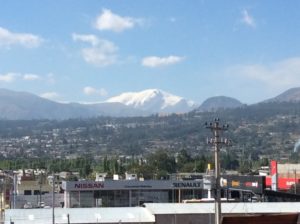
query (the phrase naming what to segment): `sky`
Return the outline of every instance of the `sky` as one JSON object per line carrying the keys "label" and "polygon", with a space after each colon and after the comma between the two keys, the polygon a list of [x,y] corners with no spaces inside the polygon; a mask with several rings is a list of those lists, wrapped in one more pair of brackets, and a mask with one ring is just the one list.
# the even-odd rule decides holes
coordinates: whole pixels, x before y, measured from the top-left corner
{"label": "sky", "polygon": [[25,0],[0,0],[0,87],[16,91],[26,91],[59,102],[101,102],[124,92],[134,92],[149,89],[159,89],[194,101],[199,104],[210,97],[222,95],[235,98],[246,104],[252,104],[275,96],[290,88],[300,87],[300,0],[270,0],[251,0],[247,1],[233,0],[226,1],[208,0],[77,0]]}

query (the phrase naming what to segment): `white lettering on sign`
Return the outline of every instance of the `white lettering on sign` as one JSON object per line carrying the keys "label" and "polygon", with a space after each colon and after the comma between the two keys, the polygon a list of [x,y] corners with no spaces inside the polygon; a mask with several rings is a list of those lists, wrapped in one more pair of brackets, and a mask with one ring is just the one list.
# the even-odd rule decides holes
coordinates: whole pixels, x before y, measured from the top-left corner
{"label": "white lettering on sign", "polygon": [[288,186],[294,185],[296,183],[293,181],[287,181],[286,184]]}

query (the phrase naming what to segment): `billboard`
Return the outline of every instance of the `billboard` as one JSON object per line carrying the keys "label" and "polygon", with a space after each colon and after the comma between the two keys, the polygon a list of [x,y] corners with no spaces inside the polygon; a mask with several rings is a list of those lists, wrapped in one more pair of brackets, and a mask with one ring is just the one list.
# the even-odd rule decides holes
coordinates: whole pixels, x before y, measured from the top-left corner
{"label": "billboard", "polygon": [[265,177],[263,176],[248,176],[230,175],[222,175],[220,179],[220,184],[223,189],[234,189],[238,190],[251,191],[254,193],[258,194],[262,194],[265,188]]}

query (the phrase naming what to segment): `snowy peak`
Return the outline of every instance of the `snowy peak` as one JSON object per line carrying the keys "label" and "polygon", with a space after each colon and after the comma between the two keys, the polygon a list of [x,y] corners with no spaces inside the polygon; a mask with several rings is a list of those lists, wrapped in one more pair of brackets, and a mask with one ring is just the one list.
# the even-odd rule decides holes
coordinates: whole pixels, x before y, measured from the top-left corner
{"label": "snowy peak", "polygon": [[113,97],[107,100],[107,102],[117,102],[122,103],[128,106],[132,106],[137,107],[143,106],[153,99],[156,98],[163,98],[163,92],[159,90],[155,89],[149,89],[139,92],[130,92],[122,93],[121,95]]}
{"label": "snowy peak", "polygon": [[195,103],[191,101],[188,101],[181,97],[173,95],[164,91],[157,89],[149,89],[139,92],[132,92],[122,93],[121,95],[110,98],[105,102],[116,102],[124,104],[124,105],[133,107],[133,108],[151,112],[154,113],[164,112],[171,113],[179,113],[186,112],[191,110],[195,107]]}

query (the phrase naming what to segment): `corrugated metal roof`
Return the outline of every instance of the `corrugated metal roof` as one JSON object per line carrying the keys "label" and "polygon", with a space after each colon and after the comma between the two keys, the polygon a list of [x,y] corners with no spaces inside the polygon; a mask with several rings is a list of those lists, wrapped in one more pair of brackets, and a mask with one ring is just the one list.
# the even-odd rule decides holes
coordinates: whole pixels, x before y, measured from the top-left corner
{"label": "corrugated metal roof", "polygon": [[[69,213],[70,223],[130,223],[155,223],[155,215],[164,214],[205,214],[214,213],[214,203],[194,203],[190,204],[178,203],[146,203],[144,208],[140,207],[103,208],[55,208],[55,223],[67,223],[67,216]],[[258,203],[222,203],[222,213],[227,214],[253,214],[288,213],[300,213],[300,202],[260,202]],[[16,224],[52,224],[52,209],[12,209],[5,211],[5,224],[9,224],[11,220]]]}
{"label": "corrugated metal roof", "polygon": [[[300,212],[300,202],[259,202],[257,203],[222,203],[222,213],[245,213],[249,214],[254,213],[252,214],[267,213],[295,213]],[[145,206],[147,208],[154,214],[183,214],[210,213],[214,213],[214,203],[185,203],[187,204],[181,203],[146,203]]]}
{"label": "corrugated metal roof", "polygon": [[[67,223],[68,220],[67,215],[69,214],[70,219],[70,223],[124,223],[128,222],[133,223],[155,223],[155,217],[146,208],[138,207],[125,208],[120,208],[55,208],[55,223]],[[48,209],[11,209],[5,211],[5,224],[9,224],[11,220],[16,224],[48,224],[52,224],[52,208]]]}

